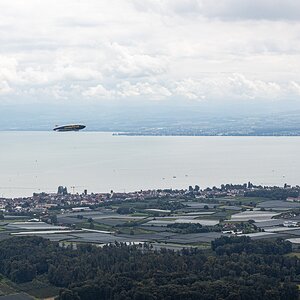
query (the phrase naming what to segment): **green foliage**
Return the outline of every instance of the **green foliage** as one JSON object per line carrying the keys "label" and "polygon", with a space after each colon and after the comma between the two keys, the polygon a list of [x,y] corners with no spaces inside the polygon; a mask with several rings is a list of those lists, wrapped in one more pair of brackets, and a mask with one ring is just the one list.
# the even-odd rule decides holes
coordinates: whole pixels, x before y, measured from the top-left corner
{"label": "green foliage", "polygon": [[299,195],[299,190],[295,189],[284,189],[276,187],[275,188],[269,189],[265,189],[263,188],[255,190],[248,191],[244,193],[244,196],[247,197],[258,197],[269,198],[275,200],[285,200],[289,197],[298,197]]}
{"label": "green foliage", "polygon": [[190,233],[196,233],[215,232],[220,232],[222,228],[218,225],[214,226],[202,226],[201,224],[197,223],[172,223],[174,224],[169,224],[166,226],[174,232],[185,234]]}
{"label": "green foliage", "polygon": [[130,214],[135,212],[136,211],[132,208],[128,207],[120,207],[115,211],[119,214]]}
{"label": "green foliage", "polygon": [[259,240],[254,242],[248,237],[242,236],[244,237],[228,237],[224,236],[211,242],[212,248],[216,253],[218,255],[222,255],[224,254],[231,255],[235,253],[239,254],[244,253],[251,255],[251,254],[274,255],[281,255],[286,254],[292,251],[292,245],[290,242],[279,239],[275,240],[277,241],[271,240]]}
{"label": "green foliage", "polygon": [[279,239],[274,241],[252,240],[246,237],[223,237],[214,241],[212,245],[214,252],[204,252],[198,249],[185,249],[179,252],[163,249],[159,251],[152,251],[146,243],[143,251],[137,246],[130,246],[120,243],[99,248],[88,244],[79,245],[77,250],[59,247],[57,243],[53,243],[38,237],[17,238],[0,241],[0,272],[16,282],[22,282],[29,281],[39,275],[43,275],[51,284],[62,288],[58,296],[58,300],[66,300],[73,299],[78,300],[111,299],[115,300],[132,299],[150,299],[155,300],[170,299],[201,299],[205,300],[222,299],[260,300],[267,299],[298,299],[298,292],[297,287],[294,283],[300,280],[300,261],[295,257],[290,257],[283,255],[291,250],[291,244]]}
{"label": "green foliage", "polygon": [[52,224],[57,224],[57,215],[53,214],[55,215],[52,215],[50,216],[50,220]]}
{"label": "green foliage", "polygon": [[166,197],[167,198],[158,198],[142,200],[122,200],[124,201],[116,200],[109,202],[109,204],[118,206],[117,212],[121,214],[126,214],[147,209],[154,209],[169,210],[173,211],[186,207],[186,205],[182,204],[182,202],[174,200],[175,199],[170,199]]}

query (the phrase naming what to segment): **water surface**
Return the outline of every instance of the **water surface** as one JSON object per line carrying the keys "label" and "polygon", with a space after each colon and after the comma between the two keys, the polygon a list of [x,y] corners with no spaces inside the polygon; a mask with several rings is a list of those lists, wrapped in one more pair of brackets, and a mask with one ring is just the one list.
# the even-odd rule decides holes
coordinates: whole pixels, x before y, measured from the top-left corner
{"label": "water surface", "polygon": [[156,136],[152,137],[114,136],[110,133],[93,132],[0,132],[1,145],[0,168],[0,196],[27,196],[39,191],[56,192],[59,185],[67,186],[69,191],[80,192],[87,188],[89,192],[130,191],[142,189],[165,188],[186,188],[190,185],[198,184],[202,187],[217,185],[224,183],[241,183],[251,181],[256,184],[271,185],[282,185],[286,182],[295,185],[300,183],[300,162],[298,153],[300,148],[300,137],[188,137]]}

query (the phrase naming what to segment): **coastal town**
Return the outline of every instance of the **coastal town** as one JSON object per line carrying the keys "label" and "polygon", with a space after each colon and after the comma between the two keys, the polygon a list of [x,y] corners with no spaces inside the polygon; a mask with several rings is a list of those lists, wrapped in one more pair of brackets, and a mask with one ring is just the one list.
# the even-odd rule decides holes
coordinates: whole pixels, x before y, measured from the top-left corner
{"label": "coastal town", "polygon": [[201,189],[198,185],[179,190],[173,189],[162,189],[122,193],[111,191],[107,193],[88,193],[87,189],[80,193],[69,193],[66,187],[62,186],[58,187],[57,193],[34,193],[31,197],[19,198],[0,198],[0,205],[0,240],[7,239],[14,236],[39,236],[54,241],[58,241],[62,244],[76,246],[82,243],[89,243],[97,245],[103,245],[118,242],[142,244],[149,243],[154,250],[164,248],[179,250],[186,247],[209,248],[212,241],[222,236],[241,235],[248,236],[253,239],[273,239],[279,237],[291,241],[297,250],[300,243],[300,187],[286,184],[282,187],[275,187],[255,185],[250,182],[244,184],[224,184],[219,187]]}
{"label": "coastal town", "polygon": [[[219,187],[215,187],[202,189],[197,185],[195,187],[189,186],[188,189],[169,189],[143,190],[131,192],[117,192],[111,191],[108,193],[88,193],[87,189],[80,193],[69,193],[67,187],[61,186],[58,187],[57,193],[35,193],[30,197],[6,198],[0,198],[0,210],[5,214],[23,213],[28,214],[46,214],[50,211],[58,208],[62,211],[85,211],[94,209],[100,206],[104,206],[114,201],[145,201],[148,199],[170,199],[181,201],[185,199],[202,202],[207,199],[210,202],[215,202],[219,200],[225,202],[231,203],[234,198],[242,197],[253,194],[268,194],[277,193],[282,194],[278,200],[286,200],[289,202],[300,202],[300,198],[298,198],[300,187],[298,186],[293,187],[287,184],[282,187],[273,187],[257,185],[257,186],[250,182],[243,184],[223,184]],[[250,206],[256,204],[250,202]]]}

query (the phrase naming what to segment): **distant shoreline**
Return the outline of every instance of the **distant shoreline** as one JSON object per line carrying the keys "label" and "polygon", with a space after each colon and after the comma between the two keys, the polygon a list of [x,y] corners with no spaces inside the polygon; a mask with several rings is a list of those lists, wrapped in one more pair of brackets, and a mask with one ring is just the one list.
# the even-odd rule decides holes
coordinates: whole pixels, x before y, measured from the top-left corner
{"label": "distant shoreline", "polygon": [[[137,137],[141,136],[148,137],[146,136],[153,137],[157,136],[166,137],[170,136],[177,137],[234,137],[299,137],[300,133],[295,133],[283,134],[278,132],[272,133],[260,133],[262,134],[254,133],[239,133],[241,134],[235,133],[217,133],[213,134],[205,133],[166,133],[153,133],[125,132],[121,132],[115,131],[86,129],[81,131],[80,130],[80,134],[85,132],[90,133],[110,133],[114,136],[137,136]],[[0,129],[0,132],[53,132],[53,129]]]}

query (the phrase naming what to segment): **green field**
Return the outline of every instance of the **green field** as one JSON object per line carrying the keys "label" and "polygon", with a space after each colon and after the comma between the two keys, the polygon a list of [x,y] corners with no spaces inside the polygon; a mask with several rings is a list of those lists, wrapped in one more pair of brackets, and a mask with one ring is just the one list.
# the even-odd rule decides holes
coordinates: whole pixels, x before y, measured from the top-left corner
{"label": "green field", "polygon": [[52,284],[47,283],[47,279],[44,278],[36,279],[31,282],[24,283],[20,284],[13,283],[13,282],[5,278],[0,283],[0,295],[9,295],[11,294],[23,292],[28,294],[36,298],[41,299],[57,296],[59,292],[59,288],[56,287],[51,285]]}
{"label": "green field", "polygon": [[285,256],[292,257],[298,257],[296,258],[300,259],[300,252],[292,252],[288,254]]}
{"label": "green field", "polygon": [[16,290],[13,288],[8,284],[7,283],[5,279],[2,279],[0,282],[0,296],[8,295],[11,294],[16,293]]}
{"label": "green field", "polygon": [[[95,223],[93,223],[94,225],[92,229],[106,231],[113,231],[113,230],[112,226],[105,225],[103,224],[93,222]],[[84,223],[80,223],[76,225],[80,228],[85,228],[90,229],[91,223],[87,222],[82,222]]]}

